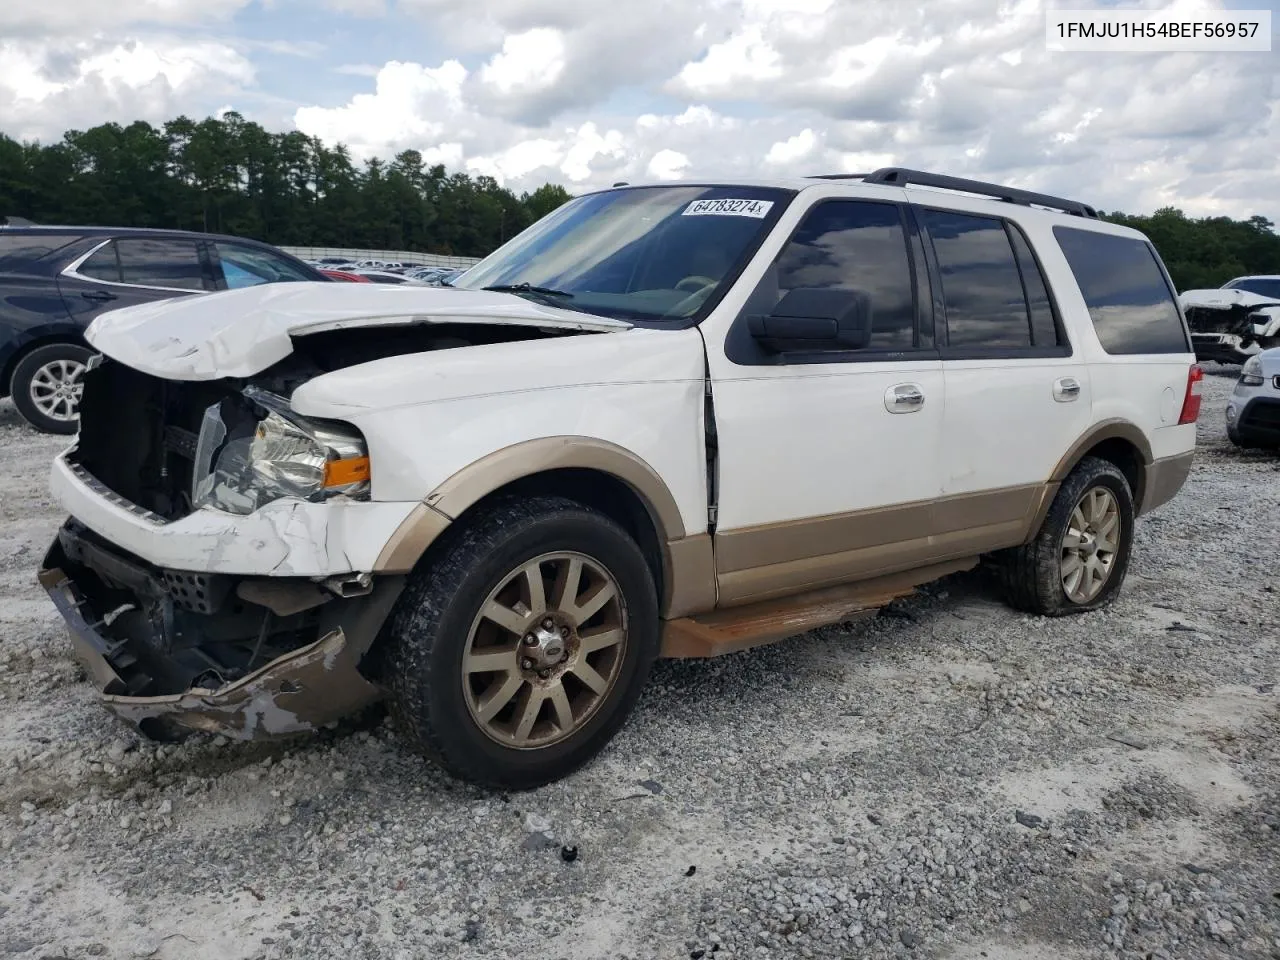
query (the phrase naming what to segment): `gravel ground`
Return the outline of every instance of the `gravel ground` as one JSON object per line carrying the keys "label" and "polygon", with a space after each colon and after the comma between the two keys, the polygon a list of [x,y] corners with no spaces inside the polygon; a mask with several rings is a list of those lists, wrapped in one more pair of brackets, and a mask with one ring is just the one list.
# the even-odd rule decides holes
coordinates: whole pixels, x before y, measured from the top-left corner
{"label": "gravel ground", "polygon": [[60,518],[44,482],[47,460],[63,443],[25,430],[8,404],[0,408],[0,956],[47,960],[105,957],[198,960],[452,957],[633,958],[931,957],[959,960],[1280,957],[1280,613],[1274,553],[1280,538],[1280,459],[1233,450],[1221,421],[1231,381],[1225,368],[1207,378],[1197,463],[1180,497],[1140,523],[1134,562],[1121,600],[1101,614],[1050,621],[1010,613],[981,573],[947,579],[875,620],[711,662],[660,663],[633,720],[601,759],[569,780],[529,794],[493,795],[453,782],[398,748],[394,731],[377,710],[345,727],[280,745],[243,745],[205,738],[174,746],[143,743],[96,707],[33,572]]}

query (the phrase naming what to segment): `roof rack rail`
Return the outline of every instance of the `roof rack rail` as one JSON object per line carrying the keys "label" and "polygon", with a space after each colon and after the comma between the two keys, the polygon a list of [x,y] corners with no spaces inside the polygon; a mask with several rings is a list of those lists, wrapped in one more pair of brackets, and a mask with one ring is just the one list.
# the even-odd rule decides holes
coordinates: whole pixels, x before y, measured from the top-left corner
{"label": "roof rack rail", "polygon": [[986,182],[961,178],[898,167],[885,167],[860,177],[865,183],[899,186],[915,185],[928,186],[976,194],[1022,205],[1035,205],[1058,210],[1072,215],[1098,219],[1099,215],[1095,208],[1080,202]]}
{"label": "roof rack rail", "polygon": [[870,175],[863,173],[850,173],[848,174],[826,174],[812,175],[809,179],[823,179],[830,180],[853,179],[861,179]]}

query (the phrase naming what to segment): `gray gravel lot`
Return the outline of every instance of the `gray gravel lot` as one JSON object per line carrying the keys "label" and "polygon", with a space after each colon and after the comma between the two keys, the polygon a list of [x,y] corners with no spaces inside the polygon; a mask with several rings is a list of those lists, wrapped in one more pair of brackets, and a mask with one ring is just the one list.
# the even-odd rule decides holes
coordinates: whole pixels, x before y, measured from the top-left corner
{"label": "gray gravel lot", "polygon": [[1140,523],[1134,562],[1122,598],[1104,613],[1052,621],[1010,613],[980,572],[947,579],[876,620],[709,662],[661,663],[635,717],[601,759],[569,780],[529,794],[498,796],[453,782],[402,750],[381,714],[284,745],[242,745],[204,738],[173,747],[144,743],[101,711],[72,661],[55,613],[32,574],[61,517],[46,489],[47,460],[64,442],[27,431],[8,404],[0,405],[0,954],[25,960],[447,957],[638,958],[928,957],[960,960],[1280,957],[1280,457],[1231,448],[1221,425],[1230,369],[1207,377],[1197,465],[1180,497]]}

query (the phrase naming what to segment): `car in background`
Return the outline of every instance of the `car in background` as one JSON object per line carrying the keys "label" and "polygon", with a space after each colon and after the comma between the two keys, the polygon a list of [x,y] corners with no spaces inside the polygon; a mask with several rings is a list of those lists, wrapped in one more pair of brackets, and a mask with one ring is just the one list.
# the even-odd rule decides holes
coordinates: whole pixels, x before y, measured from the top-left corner
{"label": "car in background", "polygon": [[417,282],[404,275],[383,270],[361,269],[356,274],[371,282],[385,284],[417,284]]}
{"label": "car in background", "polygon": [[1259,352],[1245,360],[1235,387],[1229,397],[1225,414],[1228,437],[1232,443],[1241,448],[1267,448],[1280,450],[1280,346]]}
{"label": "car in background", "polygon": [[1220,288],[1187,290],[1179,295],[1179,300],[1187,319],[1198,358],[1230,363],[1243,363],[1250,357],[1273,347],[1280,347],[1280,275],[1255,275],[1232,279]]}
{"label": "car in background", "polygon": [[9,396],[21,417],[41,432],[72,435],[78,429],[81,380],[92,353],[82,333],[98,315],[121,307],[267,283],[297,281],[330,281],[322,272],[265,243],[237,237],[179,231],[138,228],[15,225],[12,221],[0,228],[0,397]]}
{"label": "car in background", "polygon": [[352,282],[370,282],[368,278],[358,273],[346,270],[325,268],[320,271],[328,277],[333,280]]}

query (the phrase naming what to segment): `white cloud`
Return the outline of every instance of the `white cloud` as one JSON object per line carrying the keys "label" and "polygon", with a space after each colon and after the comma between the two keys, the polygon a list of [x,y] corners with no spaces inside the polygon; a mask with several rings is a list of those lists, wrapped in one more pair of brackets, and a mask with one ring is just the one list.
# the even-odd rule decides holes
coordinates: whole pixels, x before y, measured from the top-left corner
{"label": "white cloud", "polygon": [[565,69],[565,46],[563,34],[554,28],[538,27],[522,33],[509,35],[504,40],[501,51],[482,67],[479,73],[479,81],[500,95],[509,95],[515,91],[541,91],[553,86]]}
{"label": "white cloud", "polygon": [[680,179],[690,166],[690,160],[685,154],[669,149],[661,149],[650,160],[647,167],[647,172],[652,176],[660,180],[673,180]]}
{"label": "white cloud", "polygon": [[461,88],[469,73],[457,60],[449,60],[433,69],[415,63],[389,62],[380,69],[375,80],[375,92],[355,95],[347,105],[335,108],[313,106],[297,109],[293,120],[299,130],[328,142],[347,144],[357,158],[385,155],[409,148],[424,151],[457,135],[447,121],[463,113]]}
{"label": "white cloud", "polygon": [[764,159],[766,163],[773,164],[791,165],[802,158],[808,156],[816,147],[818,140],[812,129],[806,128],[799,133],[783,141],[775,142],[770,148]]}
{"label": "white cloud", "polygon": [[188,109],[191,103],[203,103],[209,112],[253,83],[256,73],[250,61],[233,47],[220,42],[163,37],[117,43],[94,41],[47,43],[25,40],[0,40],[0,129],[19,139],[54,139],[66,128],[83,128],[109,120],[125,123],[140,119],[159,124]]}
{"label": "white cloud", "polygon": [[712,45],[702,59],[688,63],[681,69],[671,88],[675,91],[701,97],[714,96],[731,96],[745,81],[753,88],[759,83],[776,79],[783,74],[782,59],[766,39],[760,26],[752,26],[722,42]]}

